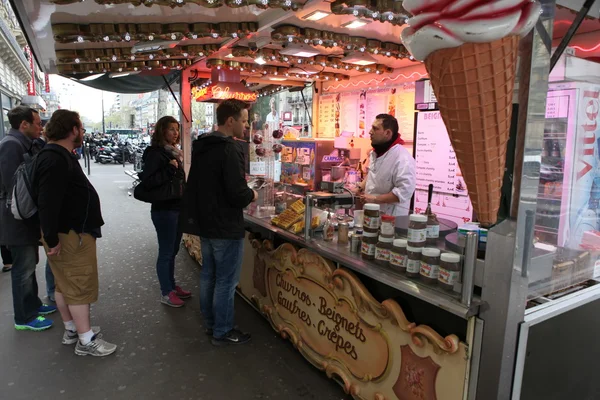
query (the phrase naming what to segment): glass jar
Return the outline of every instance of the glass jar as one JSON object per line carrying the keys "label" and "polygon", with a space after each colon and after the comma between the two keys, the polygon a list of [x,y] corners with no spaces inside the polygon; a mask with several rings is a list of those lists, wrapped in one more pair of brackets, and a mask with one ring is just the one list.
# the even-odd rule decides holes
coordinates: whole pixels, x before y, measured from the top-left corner
{"label": "glass jar", "polygon": [[394,239],[392,249],[390,255],[390,267],[402,273],[406,273],[407,253],[407,239]]}
{"label": "glass jar", "polygon": [[438,283],[440,287],[446,290],[451,291],[453,290],[455,284],[459,282],[461,273],[461,258],[459,254],[453,253],[443,253],[441,256],[440,273],[439,271]]}
{"label": "glass jar", "polygon": [[421,256],[422,248],[416,247],[407,246],[407,259],[406,276],[413,278],[419,278],[420,276],[421,260]]}
{"label": "glass jar", "polygon": [[338,225],[338,244],[343,245],[347,245],[349,241],[349,224],[345,222],[340,222]]}
{"label": "glass jar", "polygon": [[381,218],[381,223],[380,232],[382,236],[394,238],[395,236],[395,224],[396,218],[395,216],[387,215],[383,215]]}
{"label": "glass jar", "polygon": [[374,260],[375,256],[376,248],[378,240],[378,236],[376,232],[365,231],[363,234],[361,246],[361,254],[363,259],[368,260]]}
{"label": "glass jar", "polygon": [[426,242],[427,224],[428,216],[417,214],[413,214],[409,216],[408,237],[408,246],[415,247],[425,247]]}
{"label": "glass jar", "polygon": [[440,265],[440,250],[436,248],[423,248],[422,251],[420,272],[421,278],[424,281],[431,284],[437,284],[438,279],[439,275]]}
{"label": "glass jar", "polygon": [[378,233],[381,224],[380,213],[380,205],[372,203],[366,203],[363,208],[364,212],[363,223],[363,227],[366,231]]}
{"label": "glass jar", "polygon": [[432,213],[428,215],[427,223],[426,244],[429,246],[435,246],[439,238],[440,226],[439,222],[436,215]]}
{"label": "glass jar", "polygon": [[382,266],[389,266],[390,257],[392,246],[393,238],[387,237],[380,235],[376,247],[375,259],[375,263]]}

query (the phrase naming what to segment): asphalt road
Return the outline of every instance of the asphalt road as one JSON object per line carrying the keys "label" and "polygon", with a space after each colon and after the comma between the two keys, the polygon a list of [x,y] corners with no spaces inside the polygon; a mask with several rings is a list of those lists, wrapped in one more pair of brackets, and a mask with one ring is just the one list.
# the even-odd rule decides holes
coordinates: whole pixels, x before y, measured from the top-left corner
{"label": "asphalt road", "polygon": [[[19,332],[14,329],[10,277],[8,273],[0,275],[0,399],[22,400],[39,399],[162,399],[193,400],[299,399],[338,400],[348,398],[340,387],[311,365],[285,340],[281,339],[263,318],[238,297],[236,301],[236,316],[239,327],[254,334],[251,344],[237,347],[214,348],[204,333],[199,315],[198,292],[199,267],[182,247],[176,262],[176,278],[181,286],[193,291],[193,296],[182,309],[169,308],[159,302],[160,293],[155,271],[157,243],[150,217],[150,207],[127,195],[132,179],[125,174],[122,165],[99,165],[92,162],[91,181],[100,195],[104,219],[103,236],[98,242],[100,297],[92,309],[92,324],[101,326],[105,339],[120,346],[115,354],[105,358],[81,357],[74,354],[74,346],[61,345],[63,326],[58,313],[52,315],[56,325],[44,332]],[[41,296],[45,300],[44,255],[40,250],[41,259],[37,272]]]}

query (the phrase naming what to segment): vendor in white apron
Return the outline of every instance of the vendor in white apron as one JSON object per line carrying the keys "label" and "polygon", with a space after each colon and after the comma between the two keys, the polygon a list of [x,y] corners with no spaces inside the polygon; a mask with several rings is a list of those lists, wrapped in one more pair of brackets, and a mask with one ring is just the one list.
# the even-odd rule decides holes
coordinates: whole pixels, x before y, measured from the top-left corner
{"label": "vendor in white apron", "polygon": [[408,215],[411,201],[415,188],[416,181],[415,160],[411,155],[402,145],[403,141],[400,137],[398,122],[393,116],[386,114],[379,114],[372,125],[370,134],[373,150],[370,155],[367,176],[362,185],[365,203],[381,204],[381,213],[396,216]]}

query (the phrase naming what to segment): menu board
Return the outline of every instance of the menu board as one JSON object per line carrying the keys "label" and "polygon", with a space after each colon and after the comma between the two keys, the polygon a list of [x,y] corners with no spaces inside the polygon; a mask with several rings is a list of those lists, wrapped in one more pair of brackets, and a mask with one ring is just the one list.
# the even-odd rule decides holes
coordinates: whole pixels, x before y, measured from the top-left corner
{"label": "menu board", "polygon": [[341,94],[340,99],[340,114],[343,118],[340,118],[340,136],[348,136],[357,137],[359,134],[359,121],[358,116],[360,92],[346,92]]}
{"label": "menu board", "polygon": [[427,190],[429,185],[433,183],[435,192],[446,193],[463,196],[468,196],[467,188],[459,168],[455,153],[452,147],[446,128],[439,111],[418,112],[417,122],[416,147],[415,158],[416,162],[417,188]]}
{"label": "menu board", "polygon": [[406,142],[412,142],[414,139],[414,117],[415,87],[414,83],[408,83],[396,89],[395,98],[395,116],[397,119],[399,124],[401,136]]}
{"label": "menu board", "polygon": [[369,129],[366,129],[366,136],[368,136],[368,132],[370,129],[371,124],[375,121],[375,117],[379,114],[388,113],[388,98],[391,93],[391,88],[385,88],[383,89],[371,90],[367,91],[366,98],[366,125]]}
{"label": "menu board", "polygon": [[318,115],[319,119],[318,128],[318,137],[323,138],[335,138],[335,122],[336,100],[336,94],[325,94],[319,97],[319,110]]}

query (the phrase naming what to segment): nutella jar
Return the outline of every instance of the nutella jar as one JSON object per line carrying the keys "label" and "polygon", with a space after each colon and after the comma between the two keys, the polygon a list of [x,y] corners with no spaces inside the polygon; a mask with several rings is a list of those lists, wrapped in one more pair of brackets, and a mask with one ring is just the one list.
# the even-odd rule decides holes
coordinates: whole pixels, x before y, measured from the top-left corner
{"label": "nutella jar", "polygon": [[453,253],[443,253],[441,256],[440,273],[439,271],[438,283],[440,287],[446,290],[451,291],[453,290],[455,284],[459,282],[461,273],[461,258],[459,254]]}
{"label": "nutella jar", "polygon": [[382,215],[381,220],[381,225],[380,232],[382,236],[394,238],[395,236],[395,224],[396,218],[395,216],[387,215]]}
{"label": "nutella jar", "polygon": [[438,239],[439,239],[440,225],[438,220],[436,214],[429,214],[428,216],[427,225],[426,230],[427,228],[426,239],[426,244],[430,246],[436,246]]}
{"label": "nutella jar", "polygon": [[413,214],[409,216],[408,237],[408,246],[415,247],[425,247],[427,235],[427,216],[418,214]]}
{"label": "nutella jar", "polygon": [[381,224],[380,213],[380,205],[371,203],[366,203],[363,208],[364,212],[363,227],[365,231],[373,232],[378,233]]}
{"label": "nutella jar", "polygon": [[362,238],[361,249],[362,258],[366,260],[374,260],[375,256],[376,248],[378,240],[378,236],[377,232],[364,231]]}
{"label": "nutella jar", "polygon": [[421,278],[424,281],[431,284],[437,284],[440,268],[440,250],[435,248],[423,248],[422,251],[420,272]]}
{"label": "nutella jar", "polygon": [[391,251],[392,247],[393,238],[380,235],[376,246],[375,259],[375,263],[382,266],[389,266],[390,258]]}
{"label": "nutella jar", "polygon": [[390,255],[390,267],[400,272],[404,273],[406,272],[407,256],[407,239],[394,239],[392,249]]}
{"label": "nutella jar", "polygon": [[420,274],[421,262],[421,256],[422,248],[416,247],[407,246],[407,251],[406,274],[407,276],[413,278],[419,278]]}

